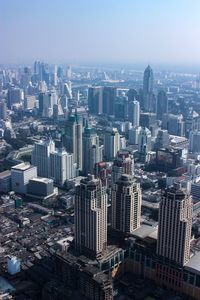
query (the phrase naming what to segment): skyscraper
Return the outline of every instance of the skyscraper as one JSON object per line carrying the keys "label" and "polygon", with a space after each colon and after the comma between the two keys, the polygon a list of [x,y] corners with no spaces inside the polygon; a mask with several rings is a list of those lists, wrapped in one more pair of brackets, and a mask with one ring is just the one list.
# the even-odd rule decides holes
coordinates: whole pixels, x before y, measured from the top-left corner
{"label": "skyscraper", "polygon": [[50,153],[54,152],[55,150],[55,145],[54,141],[50,139],[51,140],[44,141],[40,141],[36,143],[35,142],[34,148],[32,152],[32,164],[37,167],[38,174],[39,175],[37,176],[50,178]]}
{"label": "skyscraper", "polygon": [[137,100],[129,102],[128,109],[128,120],[132,123],[133,127],[138,127],[140,123],[140,104]]}
{"label": "skyscraper", "polygon": [[130,175],[123,174],[118,180],[113,187],[112,192],[112,227],[117,230],[124,233],[131,233],[135,230],[140,227],[141,211],[141,197],[142,199],[140,185],[134,181],[134,178]]}
{"label": "skyscraper", "polygon": [[75,205],[75,245],[78,253],[84,253],[87,255],[97,256],[102,253],[106,249],[107,245],[107,198],[106,187],[102,186],[100,179],[94,179],[94,176],[90,175],[86,178],[81,180],[80,185],[76,188]]}
{"label": "skyscraper", "polygon": [[200,131],[191,131],[189,135],[189,151],[193,153],[200,153]]}
{"label": "skyscraper", "polygon": [[183,190],[176,189],[174,186],[174,188],[166,189],[162,196],[159,209],[159,226],[158,235],[157,250],[157,254],[165,259],[177,264],[182,265],[186,264],[189,260],[190,256],[190,242],[191,238],[192,218],[192,201],[191,196],[187,195]]}
{"label": "skyscraper", "polygon": [[103,150],[102,146],[99,145],[99,137],[96,132],[95,128],[91,128],[87,127],[84,129],[83,138],[83,173],[86,177],[89,174],[93,174],[95,164],[102,161],[102,154]]}
{"label": "skyscraper", "polygon": [[103,87],[90,87],[88,91],[88,104],[89,110],[91,114],[101,114],[103,111]]}
{"label": "skyscraper", "polygon": [[141,162],[147,162],[148,157],[147,155],[150,150],[151,152],[151,133],[149,129],[145,127],[143,127],[140,131],[138,137],[138,150]]}
{"label": "skyscraper", "polygon": [[115,157],[117,153],[120,149],[120,135],[117,129],[115,128],[107,128],[107,129],[104,135],[104,155],[107,160],[111,160]]}
{"label": "skyscraper", "polygon": [[116,88],[112,87],[104,87],[103,92],[103,113],[109,115],[114,115],[115,102],[116,98]]}
{"label": "skyscraper", "polygon": [[0,119],[6,120],[7,116],[7,108],[6,101],[5,100],[1,100],[0,103]]}
{"label": "skyscraper", "polygon": [[50,154],[50,174],[51,178],[53,178],[55,183],[61,186],[66,182],[64,181],[74,178],[75,173],[74,170],[73,154],[71,154],[67,153],[64,149],[60,149],[51,153]]}
{"label": "skyscraper", "polygon": [[123,174],[133,175],[134,173],[134,160],[133,155],[130,154],[129,151],[125,150],[119,150],[117,154],[115,159],[113,163],[112,170],[112,184],[116,183],[116,182],[121,176]]}
{"label": "skyscraper", "polygon": [[168,112],[168,98],[166,92],[162,90],[161,89],[158,93],[157,98],[157,103],[156,108],[157,118],[158,120],[162,120],[163,114],[169,113]]}
{"label": "skyscraper", "polygon": [[69,153],[73,153],[74,161],[75,164],[76,162],[78,170],[79,169],[82,170],[82,129],[83,131],[82,124],[82,118],[77,115],[70,115],[66,124],[66,141],[65,139],[66,145],[65,143],[66,148]]}
{"label": "skyscraper", "polygon": [[48,118],[52,116],[53,114],[53,106],[55,103],[54,98],[54,94],[50,93],[40,93],[39,96],[39,112],[40,116],[45,117],[43,118]]}
{"label": "skyscraper", "polygon": [[152,68],[148,65],[144,72],[143,83],[143,109],[146,111],[150,112],[154,112],[155,110],[155,98],[153,94],[153,85],[154,79],[153,72]]}

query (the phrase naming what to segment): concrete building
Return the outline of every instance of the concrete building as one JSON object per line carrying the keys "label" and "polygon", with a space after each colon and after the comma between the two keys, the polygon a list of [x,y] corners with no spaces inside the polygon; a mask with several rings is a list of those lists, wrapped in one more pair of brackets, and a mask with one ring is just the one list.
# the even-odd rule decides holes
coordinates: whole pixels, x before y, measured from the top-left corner
{"label": "concrete building", "polygon": [[168,98],[166,92],[162,90],[161,89],[158,93],[157,98],[156,110],[157,118],[158,120],[162,120],[163,114],[167,114],[168,112]]}
{"label": "concrete building", "polygon": [[5,171],[0,173],[0,193],[7,193],[11,191],[11,171],[7,170]]}
{"label": "concrete building", "polygon": [[115,128],[107,128],[107,129],[104,135],[104,155],[107,160],[111,160],[115,157],[117,153],[120,149],[120,135],[117,129]]}
{"label": "concrete building", "polygon": [[143,109],[146,111],[151,112],[155,112],[155,97],[153,93],[153,89],[154,79],[153,72],[152,68],[148,65],[144,72],[143,81]]}
{"label": "concrete building", "polygon": [[78,252],[81,253],[85,252],[86,254],[91,255],[97,256],[106,250],[107,246],[107,198],[106,187],[102,186],[100,179],[94,179],[94,176],[90,175],[86,178],[81,180],[80,185],[76,188],[75,205],[75,245]]}
{"label": "concrete building", "polygon": [[55,150],[55,145],[54,141],[50,139],[51,140],[43,140],[36,143],[35,142],[34,148],[32,152],[32,165],[37,166],[38,176],[43,177],[50,178],[50,153],[54,152]]}
{"label": "concrete building", "polygon": [[22,194],[26,194],[27,192],[27,187],[30,180],[31,179],[35,177],[37,177],[37,167],[33,166],[32,166],[28,163],[21,163],[11,168],[11,182],[12,190],[17,193]]}
{"label": "concrete building", "polygon": [[0,103],[0,119],[5,120],[6,120],[7,116],[7,108],[6,101],[5,100],[1,100]]}
{"label": "concrete building", "polygon": [[132,123],[133,127],[138,127],[140,123],[140,104],[139,102],[135,100],[136,101],[129,102],[128,107],[128,120]]}
{"label": "concrete building", "polygon": [[147,162],[148,158],[148,152],[151,151],[151,133],[149,129],[144,127],[143,127],[139,133],[138,138],[138,150],[141,162]]}
{"label": "concrete building", "polygon": [[163,114],[163,124],[162,122],[163,129],[167,129],[169,133],[169,134],[174,135],[180,136],[184,136],[184,122],[183,117],[180,113],[180,115],[168,114]]}
{"label": "concrete building", "polygon": [[27,191],[29,195],[32,195],[37,197],[46,198],[50,196],[54,195],[54,190],[53,181],[52,179],[37,177],[35,178],[30,179],[28,186]]}
{"label": "concrete building", "polygon": [[194,202],[199,201],[200,201],[200,182],[195,182],[197,183],[192,183],[191,186],[191,194]]}
{"label": "concrete building", "polygon": [[73,158],[73,154],[71,154],[67,153],[64,149],[60,149],[51,153],[50,154],[50,177],[53,178],[54,182],[57,184],[61,186],[66,182],[64,181],[74,178],[75,174]]}
{"label": "concrete building", "polygon": [[82,125],[82,121],[81,117],[77,115],[72,115],[74,116],[69,116],[69,118],[66,124],[66,138],[65,143],[66,149],[69,153],[73,153],[74,161],[77,165],[77,168],[81,170],[82,170],[82,133],[83,129]]}
{"label": "concrete building", "polygon": [[200,131],[191,131],[189,135],[189,151],[193,153],[200,153]]}
{"label": "concrete building", "polygon": [[121,176],[123,174],[133,175],[134,173],[134,160],[133,155],[132,155],[126,150],[120,150],[117,154],[117,155],[113,163],[112,170],[112,184],[116,183],[117,181]]}
{"label": "concrete building", "polygon": [[112,192],[112,226],[114,229],[124,233],[131,233],[140,227],[141,211],[141,205],[142,197],[141,192],[140,185],[134,181],[134,178],[130,175],[123,174],[116,183],[113,187]]}
{"label": "concrete building", "polygon": [[96,132],[95,128],[92,128],[86,127],[83,134],[83,173],[86,177],[89,174],[93,174],[95,164],[102,161],[102,157],[103,147],[99,145],[99,137]]}
{"label": "concrete building", "polygon": [[169,188],[171,189],[166,189],[162,196],[159,209],[159,221],[158,234],[157,251],[157,255],[162,257],[167,260],[171,262],[182,266],[189,262],[190,256],[190,242],[191,238],[192,218],[192,211],[193,209],[191,196],[188,196],[183,190],[179,190],[175,188]]}
{"label": "concrete building", "polygon": [[102,114],[103,110],[103,87],[90,87],[88,91],[88,107],[91,114]]}

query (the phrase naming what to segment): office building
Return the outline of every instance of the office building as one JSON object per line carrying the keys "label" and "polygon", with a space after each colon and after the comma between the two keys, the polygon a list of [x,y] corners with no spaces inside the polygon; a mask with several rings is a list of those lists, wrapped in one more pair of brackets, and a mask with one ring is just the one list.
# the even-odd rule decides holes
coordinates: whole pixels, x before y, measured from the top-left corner
{"label": "office building", "polygon": [[38,172],[38,176],[43,177],[50,178],[50,153],[54,152],[55,150],[55,144],[53,140],[51,139],[49,140],[43,140],[36,143],[35,144],[32,153],[32,164],[37,167]]}
{"label": "office building", "polygon": [[48,118],[52,116],[53,114],[53,101],[51,93],[40,93],[39,96],[39,113],[41,117]]}
{"label": "office building", "polygon": [[132,127],[128,132],[128,141],[130,145],[138,145],[138,139],[140,130],[141,132],[142,127],[138,126],[139,127]]}
{"label": "office building", "polygon": [[128,120],[132,123],[133,127],[138,127],[140,123],[140,104],[137,100],[129,102],[128,107]]}
{"label": "office building", "polygon": [[121,176],[123,174],[133,175],[134,173],[134,160],[133,155],[128,152],[130,151],[125,150],[121,150],[119,151],[118,151],[117,155],[113,163],[112,170],[112,184],[116,183],[117,181]]}
{"label": "office building", "polygon": [[0,193],[7,193],[11,191],[11,171],[7,170],[0,173]]}
{"label": "office building", "polygon": [[66,181],[71,179],[74,178],[75,175],[73,158],[73,154],[71,154],[67,153],[64,149],[60,149],[50,153],[50,176],[54,181],[57,185],[62,186]]}
{"label": "office building", "polygon": [[113,116],[115,111],[115,107],[116,93],[116,88],[112,87],[104,87],[103,90],[103,113],[108,115],[112,115]]}
{"label": "office building", "polygon": [[159,130],[157,136],[155,140],[155,144],[154,147],[156,150],[162,148],[168,148],[170,143],[169,135],[167,130]]}
{"label": "office building", "polygon": [[99,255],[106,250],[107,244],[107,198],[106,187],[102,186],[100,179],[94,179],[94,176],[88,174],[88,177],[81,180],[80,185],[76,188],[75,205],[75,243],[76,249],[78,253],[84,253],[90,255],[98,256]]}
{"label": "office building", "polygon": [[27,190],[28,195],[35,196],[37,199],[37,197],[42,198],[47,198],[54,195],[54,191],[53,180],[48,178],[44,178],[38,177],[36,178],[34,178],[30,179]]}
{"label": "office building", "polygon": [[162,120],[163,114],[167,114],[168,112],[168,98],[166,92],[162,90],[161,89],[158,93],[157,97],[157,101],[156,110],[157,118],[158,120]]}
{"label": "office building", "polygon": [[22,93],[20,88],[12,87],[10,89],[9,87],[7,99],[7,104],[9,109],[12,109],[13,105],[18,104],[20,104],[22,97]]}
{"label": "office building", "polygon": [[189,151],[193,153],[200,153],[200,131],[191,131],[189,135]]}
{"label": "office building", "polygon": [[102,114],[103,110],[103,87],[90,87],[88,91],[88,104],[89,112],[92,114],[97,114],[95,115]]}
{"label": "office building", "polygon": [[153,88],[154,78],[152,68],[148,65],[144,72],[143,83],[143,109],[148,112],[155,112],[155,97],[153,93]]}
{"label": "office building", "polygon": [[22,194],[26,194],[27,192],[27,187],[30,179],[37,177],[37,167],[33,166],[32,166],[28,163],[21,163],[11,168],[11,182],[12,190],[17,193]]}
{"label": "office building", "polygon": [[120,135],[117,129],[115,128],[107,128],[104,135],[104,155],[106,159],[106,160],[110,160],[114,159],[117,153],[120,149]]}
{"label": "office building", "polygon": [[117,181],[114,185],[112,191],[112,227],[117,230],[123,233],[131,233],[140,227],[141,211],[141,204],[142,198],[140,186],[138,183],[136,183],[131,175],[123,174]]}
{"label": "office building", "polygon": [[27,110],[33,110],[31,109],[35,108],[36,104],[36,97],[32,95],[27,95],[24,100],[24,109]]}
{"label": "office building", "polygon": [[102,161],[103,155],[103,146],[100,146],[99,143],[99,137],[96,132],[95,128],[91,128],[87,127],[84,129],[83,138],[83,173],[86,177],[89,174],[93,174],[94,172],[94,168],[95,164]]}
{"label": "office building", "polygon": [[66,123],[65,134],[65,144],[67,152],[72,153],[73,153],[74,163],[76,163],[78,169],[82,170],[82,133],[83,129],[82,122],[82,118],[76,114],[69,116],[69,117]]}
{"label": "office building", "polygon": [[0,103],[0,119],[5,120],[7,119],[7,108],[6,101],[5,100],[1,100]]}
{"label": "office building", "polygon": [[145,127],[143,127],[140,131],[138,137],[138,152],[140,157],[140,161],[145,163],[146,162],[148,161],[148,152],[151,151],[151,133],[149,129]]}
{"label": "office building", "polygon": [[180,113],[180,115],[168,114],[163,114],[163,124],[162,122],[163,129],[167,129],[170,135],[183,136],[184,136],[184,122],[183,117]]}
{"label": "office building", "polygon": [[193,201],[194,202],[200,201],[200,182],[194,182],[196,183],[192,183],[191,186],[191,193]]}
{"label": "office building", "polygon": [[191,196],[189,196],[182,190],[174,188],[166,189],[163,193],[159,209],[159,220],[158,235],[157,250],[157,254],[170,262],[183,266],[189,261],[190,257],[190,242],[191,238],[192,218],[192,201]]}

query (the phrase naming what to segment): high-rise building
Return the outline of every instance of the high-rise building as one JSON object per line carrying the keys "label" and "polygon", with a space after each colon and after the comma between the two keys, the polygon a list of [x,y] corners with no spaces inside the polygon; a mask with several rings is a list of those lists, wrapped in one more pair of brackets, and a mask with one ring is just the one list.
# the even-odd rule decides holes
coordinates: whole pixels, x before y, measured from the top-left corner
{"label": "high-rise building", "polygon": [[158,93],[157,98],[157,103],[156,108],[157,118],[158,120],[162,120],[163,114],[167,114],[168,112],[168,98],[166,92],[162,90],[161,89]]}
{"label": "high-rise building", "polygon": [[154,147],[156,150],[162,148],[166,148],[164,149],[168,148],[170,142],[169,137],[168,131],[166,130],[159,130],[156,138]]}
{"label": "high-rise building", "polygon": [[21,102],[22,94],[22,93],[20,88],[12,87],[10,89],[9,87],[8,93],[7,104],[9,109],[13,109],[12,108],[14,104],[19,104]]}
{"label": "high-rise building", "polygon": [[140,123],[140,104],[137,100],[129,102],[128,109],[128,120],[132,123],[133,127],[138,127]]}
{"label": "high-rise building", "polygon": [[139,127],[132,127],[128,132],[128,140],[130,145],[138,145],[138,141],[139,133],[142,128],[143,127],[137,126]]}
{"label": "high-rise building", "polygon": [[107,160],[111,160],[114,159],[117,153],[120,149],[120,135],[117,129],[115,128],[107,128],[107,129],[104,135],[104,155]]}
{"label": "high-rise building", "polygon": [[76,188],[75,205],[75,244],[77,252],[97,256],[101,254],[106,249],[107,245],[107,198],[106,187],[102,186],[101,179],[94,179],[94,176],[90,175],[86,178],[81,180],[80,185]]}
{"label": "high-rise building", "polygon": [[123,174],[117,181],[114,185],[112,191],[112,227],[117,230],[124,233],[131,233],[135,230],[140,227],[141,211],[141,197],[142,199],[140,185],[134,181],[134,179],[131,175]]}
{"label": "high-rise building", "polygon": [[55,103],[54,99],[54,95],[51,93],[40,93],[39,96],[39,113],[41,117],[47,118],[52,117],[53,113],[53,106]]}
{"label": "high-rise building", "polygon": [[171,262],[180,265],[185,265],[189,261],[190,257],[190,242],[191,238],[192,218],[192,201],[191,196],[187,195],[184,190],[176,189],[175,187],[173,188],[166,189],[163,193],[159,209],[159,221],[158,234],[157,251],[157,255],[158,255]]}
{"label": "high-rise building", "polygon": [[174,135],[180,136],[184,136],[184,122],[183,115],[181,114],[177,115],[171,114],[164,114],[163,117],[163,122],[162,124],[163,128],[168,130],[169,134]]}
{"label": "high-rise building", "polygon": [[17,165],[12,167],[11,170],[11,180],[12,190],[17,193],[22,194],[26,194],[29,181],[31,179],[35,177],[37,177],[37,167],[33,166],[32,166],[28,163],[21,163]]}
{"label": "high-rise building", "polygon": [[109,115],[114,115],[115,108],[116,92],[116,88],[112,87],[104,87],[103,90],[103,113]]}
{"label": "high-rise building", "polygon": [[128,152],[130,151],[124,150],[120,150],[117,154],[115,159],[113,163],[112,170],[112,184],[116,183],[117,181],[121,176],[123,174],[133,175],[134,173],[134,160],[133,155]]}
{"label": "high-rise building", "polygon": [[86,177],[89,174],[93,174],[94,172],[94,168],[95,164],[102,161],[102,157],[103,147],[99,145],[99,137],[96,132],[95,128],[91,128],[87,127],[84,129],[83,138],[83,173]]}
{"label": "high-rise building", "polygon": [[147,162],[148,158],[148,152],[151,151],[151,133],[149,129],[145,127],[143,127],[140,131],[138,137],[138,150],[141,162]]}
{"label": "high-rise building", "polygon": [[55,145],[54,141],[50,139],[51,140],[45,141],[40,141],[36,143],[35,142],[34,148],[32,152],[32,164],[37,167],[38,172],[38,176],[50,178],[50,153],[54,152],[55,150]]}
{"label": "high-rise building", "polygon": [[88,91],[88,104],[89,110],[91,114],[102,114],[103,110],[103,87],[90,87]]}
{"label": "high-rise building", "polygon": [[154,112],[155,110],[155,97],[153,93],[153,86],[154,78],[152,68],[148,65],[144,72],[143,83],[143,109],[146,111],[150,112]]}
{"label": "high-rise building", "polygon": [[73,153],[74,163],[76,163],[78,169],[82,170],[82,132],[83,130],[82,125],[82,121],[81,117],[76,114],[72,116],[69,116],[68,120],[66,123],[66,129],[65,134],[66,132],[66,138],[65,143],[66,149],[69,153]]}
{"label": "high-rise building", "polygon": [[55,183],[61,186],[66,182],[64,181],[74,178],[75,173],[74,170],[73,154],[71,154],[67,153],[64,149],[60,149],[50,153],[50,175],[52,179],[53,179]]}
{"label": "high-rise building", "polygon": [[7,108],[6,101],[5,100],[1,100],[0,103],[0,119],[6,120],[7,116]]}
{"label": "high-rise building", "polygon": [[200,153],[200,131],[191,131],[189,137],[189,151],[193,153]]}

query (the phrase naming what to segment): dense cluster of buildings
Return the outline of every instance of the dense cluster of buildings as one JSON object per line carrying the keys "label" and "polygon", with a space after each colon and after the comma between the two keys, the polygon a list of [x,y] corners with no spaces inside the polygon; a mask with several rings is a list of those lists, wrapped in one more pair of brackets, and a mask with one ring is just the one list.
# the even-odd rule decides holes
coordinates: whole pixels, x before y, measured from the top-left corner
{"label": "dense cluster of buildings", "polygon": [[[2,143],[0,166],[0,191],[2,195],[0,202],[0,213],[2,218],[0,258],[3,264],[0,270],[0,291],[1,289],[1,278],[14,287],[10,295],[20,296],[19,283],[30,279],[32,289],[35,283],[37,292],[30,299],[101,299],[109,300],[122,297],[136,297],[140,293],[128,277],[139,279],[161,288],[165,299],[165,290],[171,290],[190,299],[200,299],[200,155],[200,88],[194,74],[154,73],[149,65],[142,74],[129,70],[125,72],[107,70],[101,71],[50,65],[36,61],[33,68],[26,67],[22,70],[0,69],[0,135]],[[157,298],[156,294],[145,288],[139,300],[149,296]],[[38,279],[43,272],[45,274],[43,280]],[[23,297],[27,297],[25,289],[22,290]],[[34,241],[34,234],[38,234],[38,238]]]}

